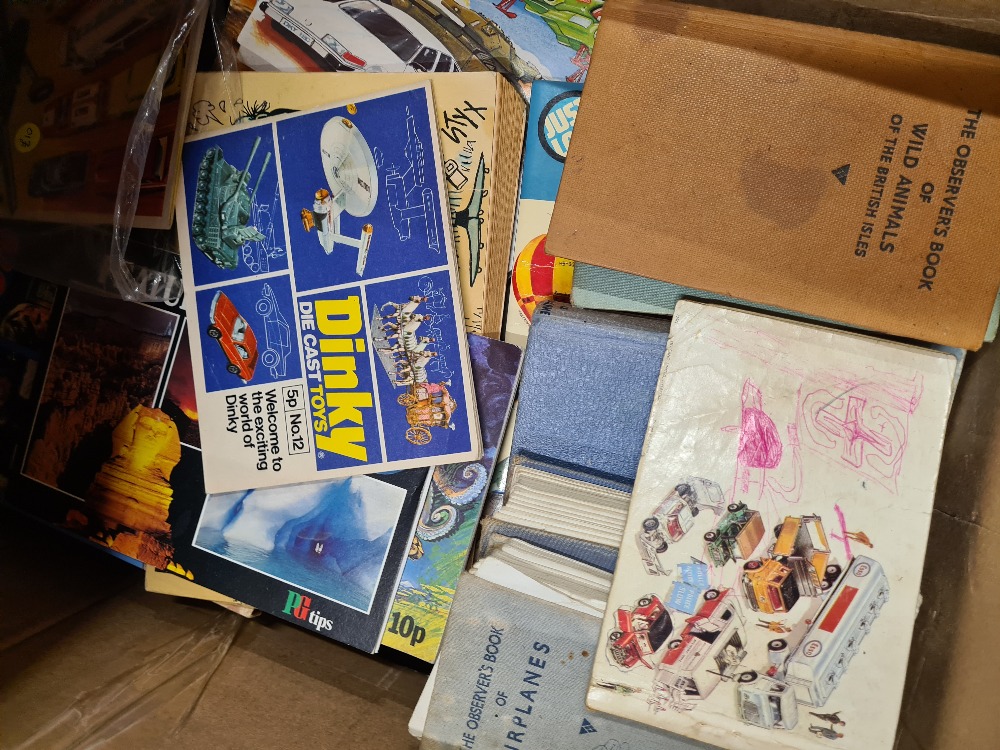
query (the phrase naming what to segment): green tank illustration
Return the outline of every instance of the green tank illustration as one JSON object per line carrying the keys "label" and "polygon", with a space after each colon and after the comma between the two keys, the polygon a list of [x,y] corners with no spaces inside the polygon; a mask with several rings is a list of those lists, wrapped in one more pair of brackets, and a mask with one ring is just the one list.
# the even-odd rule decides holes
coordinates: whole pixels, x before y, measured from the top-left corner
{"label": "green tank illustration", "polygon": [[254,142],[246,167],[241,171],[224,160],[222,149],[216,146],[207,151],[199,166],[191,226],[193,242],[211,261],[221,268],[230,270],[238,268],[239,251],[243,244],[250,241],[262,241],[266,238],[254,226],[248,226],[254,197],[271,159],[271,154],[267,153],[253,190],[248,193],[246,187],[250,177],[249,170],[260,144],[259,136]]}

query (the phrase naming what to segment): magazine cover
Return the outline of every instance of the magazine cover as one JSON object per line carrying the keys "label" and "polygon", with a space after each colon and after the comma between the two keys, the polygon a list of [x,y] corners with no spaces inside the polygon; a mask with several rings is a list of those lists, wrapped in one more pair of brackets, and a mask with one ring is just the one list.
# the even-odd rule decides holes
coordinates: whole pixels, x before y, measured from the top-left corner
{"label": "magazine cover", "polygon": [[955,365],[954,358],[946,354],[716,306],[683,301],[676,308],[602,632],[601,651],[595,663],[587,705],[731,749],[837,747],[872,750],[892,748],[902,694]]}
{"label": "magazine cover", "polygon": [[[0,6],[0,46],[4,51],[3,92],[0,107],[0,214],[8,218],[75,224],[111,223],[126,146],[133,121],[179,18],[180,5],[152,0],[118,1],[90,0],[76,3],[7,2]],[[201,27],[192,31],[162,89],[159,115],[152,129],[148,156],[141,175],[135,218],[136,227],[169,229],[173,220],[175,187],[179,173],[180,151],[201,38]]]}
{"label": "magazine cover", "polygon": [[259,1],[254,8],[250,0],[238,0],[230,14],[246,20],[238,37],[240,62],[255,70],[310,71],[420,72],[497,71],[528,94],[532,82],[538,79],[584,82],[605,0],[331,0]]}
{"label": "magazine cover", "polygon": [[435,466],[390,616],[381,644],[431,663],[436,659],[458,579],[465,566],[496,462],[497,452],[509,414],[520,370],[521,352],[517,346],[478,336],[469,336],[469,342],[485,455],[478,461]]}
{"label": "magazine cover", "polygon": [[173,573],[294,623],[369,652],[377,649],[411,541],[428,478],[428,469],[411,469],[370,477],[352,477],[281,488],[206,496],[189,331],[182,309],[163,304],[147,305],[60,288],[36,279],[6,272],[0,294],[0,352],[15,357],[0,379],[1,444],[8,469],[3,496],[6,503],[59,529],[129,559]]}
{"label": "magazine cover", "polygon": [[386,74],[359,76],[329,73],[296,74],[290,73],[246,72],[240,75],[241,97],[235,112],[227,100],[226,82],[222,74],[206,73],[196,76],[187,133],[209,133],[230,125],[330,103],[331,93],[338,98],[373,94],[397,89],[423,79],[431,81],[447,191],[460,274],[466,331],[499,338],[504,306],[503,294],[489,295],[486,290],[496,288],[496,275],[505,273],[511,239],[517,187],[513,173],[519,174],[519,157],[525,111],[523,102],[503,79],[491,73],[467,74]]}
{"label": "magazine cover", "polygon": [[49,355],[59,310],[62,304],[63,294],[61,289],[54,284],[15,272],[0,270],[0,496],[12,474],[18,473],[17,459],[25,450],[27,431],[34,414],[37,396],[45,370],[44,365]]}
{"label": "magazine cover", "polygon": [[481,449],[451,230],[449,223],[428,83],[394,93],[360,98],[345,105],[279,116],[190,139],[183,152],[183,187],[178,216],[187,303],[192,329],[191,343],[209,493],[226,492],[480,458]]}
{"label": "magazine cover", "polygon": [[547,254],[545,250],[548,229],[569,147],[583,85],[567,83],[540,81],[533,88],[529,108],[525,146],[525,154],[518,213],[518,221],[510,269],[511,275],[504,334],[505,340],[523,347],[526,343],[531,319],[537,305],[547,300],[569,302],[573,276],[573,262]]}

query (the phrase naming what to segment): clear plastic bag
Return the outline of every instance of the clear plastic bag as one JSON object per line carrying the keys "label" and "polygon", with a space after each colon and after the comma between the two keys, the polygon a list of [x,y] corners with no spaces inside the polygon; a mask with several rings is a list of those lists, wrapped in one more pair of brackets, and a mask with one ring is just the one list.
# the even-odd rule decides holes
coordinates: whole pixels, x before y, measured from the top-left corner
{"label": "clear plastic bag", "polygon": [[[161,277],[158,271],[146,268],[137,276],[126,256],[138,201],[141,178],[158,116],[163,88],[184,46],[192,34],[203,22],[207,24],[206,33],[211,35],[219,68],[223,74],[225,92],[230,105],[242,100],[234,50],[221,28],[225,19],[223,12],[217,17],[211,10],[220,6],[212,0],[186,0],[168,44],[162,54],[154,76],[139,108],[129,136],[121,173],[113,218],[110,257],[110,272],[120,296],[127,301],[162,301],[177,280],[173,273]],[[183,139],[183,133],[177,133],[178,142]]]}

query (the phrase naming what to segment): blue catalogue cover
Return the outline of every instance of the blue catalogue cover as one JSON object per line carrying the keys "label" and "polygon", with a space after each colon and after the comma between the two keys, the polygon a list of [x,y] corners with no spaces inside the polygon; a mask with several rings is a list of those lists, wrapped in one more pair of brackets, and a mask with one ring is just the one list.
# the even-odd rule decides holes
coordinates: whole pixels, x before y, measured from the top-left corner
{"label": "blue catalogue cover", "polygon": [[183,186],[178,218],[205,463],[206,490],[226,492],[478,459],[482,451],[455,261],[429,84],[423,83],[397,92],[362,98],[337,106],[280,116],[189,139],[183,153]]}

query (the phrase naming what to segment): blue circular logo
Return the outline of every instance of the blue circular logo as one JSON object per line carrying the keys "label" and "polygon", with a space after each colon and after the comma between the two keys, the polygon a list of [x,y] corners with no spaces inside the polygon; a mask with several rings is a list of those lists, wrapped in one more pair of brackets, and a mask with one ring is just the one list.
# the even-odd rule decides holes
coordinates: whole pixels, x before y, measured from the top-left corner
{"label": "blue circular logo", "polygon": [[538,134],[539,140],[545,152],[561,163],[565,162],[580,100],[580,91],[567,91],[554,96],[543,108],[538,124]]}

